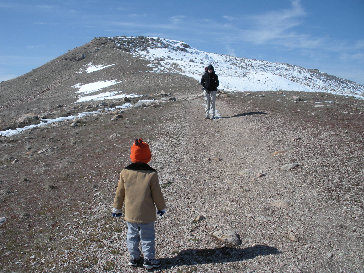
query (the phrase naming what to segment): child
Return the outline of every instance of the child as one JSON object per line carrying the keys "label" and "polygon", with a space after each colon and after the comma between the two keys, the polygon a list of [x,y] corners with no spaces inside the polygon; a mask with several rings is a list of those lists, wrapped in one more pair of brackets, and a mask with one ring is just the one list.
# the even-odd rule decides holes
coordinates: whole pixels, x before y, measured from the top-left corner
{"label": "child", "polygon": [[125,220],[128,226],[127,239],[127,246],[131,257],[128,265],[137,266],[141,263],[141,253],[139,249],[139,242],[141,241],[142,250],[144,257],[143,266],[148,269],[156,268],[160,267],[161,262],[155,259],[155,236],[154,221],[156,221],[156,208],[158,209],[158,213],[161,217],[165,212],[166,206],[159,183],[157,171],[152,168],[147,164],[151,159],[151,152],[148,144],[141,139],[137,139],[132,146],[130,156],[132,164],[131,164],[121,171],[114,201],[112,213],[113,217],[120,217],[124,200],[125,202]]}

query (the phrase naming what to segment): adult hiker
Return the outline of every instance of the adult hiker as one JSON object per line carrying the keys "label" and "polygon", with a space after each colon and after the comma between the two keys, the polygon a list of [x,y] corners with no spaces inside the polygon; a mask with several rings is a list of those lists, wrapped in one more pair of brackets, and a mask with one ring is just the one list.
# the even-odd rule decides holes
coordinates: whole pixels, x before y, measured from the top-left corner
{"label": "adult hiker", "polygon": [[211,113],[211,119],[215,119],[215,103],[216,99],[217,87],[219,86],[219,82],[218,77],[215,73],[214,68],[211,64],[207,67],[207,72],[202,76],[201,81],[201,85],[203,86],[206,100],[205,114],[206,114],[204,118],[209,119]]}
{"label": "adult hiker", "polygon": [[[132,144],[130,158],[132,163],[121,171],[115,196],[112,213],[112,217],[121,217],[123,204],[125,202],[125,219],[128,228],[127,235],[127,247],[130,254],[130,260],[129,265],[134,266],[142,265],[147,269],[159,268],[161,264],[160,260],[155,259],[155,232],[154,223],[156,220],[156,213],[161,216],[165,213],[166,205],[159,183],[158,175],[156,170],[152,168],[147,164],[151,159],[151,152],[148,144],[141,139],[138,139]],[[139,246],[140,240],[144,259],[142,262]]]}

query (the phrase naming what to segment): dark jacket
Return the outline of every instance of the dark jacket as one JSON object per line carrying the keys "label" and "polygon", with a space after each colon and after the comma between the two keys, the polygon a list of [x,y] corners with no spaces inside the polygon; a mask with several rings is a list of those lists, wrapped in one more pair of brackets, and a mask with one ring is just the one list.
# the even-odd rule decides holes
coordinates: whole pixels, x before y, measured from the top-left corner
{"label": "dark jacket", "polygon": [[219,82],[218,77],[215,73],[214,71],[211,73],[206,72],[202,77],[201,80],[201,84],[207,92],[208,91],[217,91],[217,87],[219,86]]}

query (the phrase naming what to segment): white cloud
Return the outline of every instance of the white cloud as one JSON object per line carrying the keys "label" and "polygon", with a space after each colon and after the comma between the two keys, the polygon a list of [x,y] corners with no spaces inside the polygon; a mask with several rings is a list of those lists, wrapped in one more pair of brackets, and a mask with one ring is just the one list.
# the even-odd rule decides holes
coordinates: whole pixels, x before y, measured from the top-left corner
{"label": "white cloud", "polygon": [[306,34],[298,34],[293,30],[297,27],[303,24],[303,19],[306,14],[305,10],[303,9],[299,0],[291,1],[291,8],[280,10],[267,12],[263,14],[250,16],[249,19],[252,23],[251,27],[242,31],[242,35],[243,39],[255,44],[261,44],[272,43],[288,47],[296,47],[301,48],[312,47],[316,47],[321,44],[321,40],[313,38]]}
{"label": "white cloud", "polygon": [[355,53],[351,54],[345,53],[340,55],[340,59],[344,61],[364,61],[364,53]]}
{"label": "white cloud", "polygon": [[170,17],[170,19],[171,23],[176,24],[182,23],[183,22],[183,18],[184,19],[187,17],[180,15],[176,16],[174,16]]}

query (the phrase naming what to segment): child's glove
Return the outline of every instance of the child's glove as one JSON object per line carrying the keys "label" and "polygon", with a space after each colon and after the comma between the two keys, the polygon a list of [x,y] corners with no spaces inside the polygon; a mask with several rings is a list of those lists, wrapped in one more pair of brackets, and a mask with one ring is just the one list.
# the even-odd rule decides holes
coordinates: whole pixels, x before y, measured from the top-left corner
{"label": "child's glove", "polygon": [[117,218],[122,216],[122,210],[120,209],[113,208],[112,211],[112,217],[117,217]]}
{"label": "child's glove", "polygon": [[166,212],[166,210],[164,209],[162,210],[158,210],[157,213],[159,216],[163,216]]}

